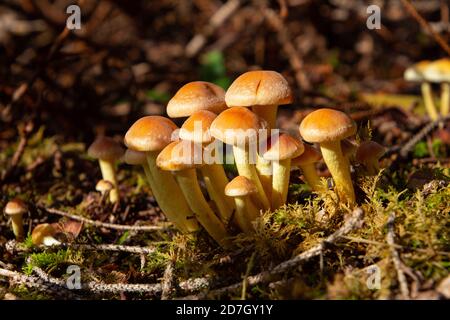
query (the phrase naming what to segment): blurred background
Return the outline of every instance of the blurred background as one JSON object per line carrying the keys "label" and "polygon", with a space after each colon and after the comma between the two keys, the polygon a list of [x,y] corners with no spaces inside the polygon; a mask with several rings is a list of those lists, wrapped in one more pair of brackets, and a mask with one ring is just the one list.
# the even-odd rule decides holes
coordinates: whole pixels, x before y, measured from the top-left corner
{"label": "blurred background", "polygon": [[[421,59],[433,59],[445,56],[445,52],[434,39],[411,15],[401,0],[280,0],[276,1],[214,0],[184,0],[132,1],[84,0],[76,1],[54,0],[2,0],[0,4],[0,149],[16,141],[20,130],[26,130],[26,124],[32,122],[34,131],[41,129],[43,134],[65,142],[74,141],[90,143],[98,133],[121,137],[134,120],[144,115],[165,113],[165,105],[178,88],[189,81],[200,80],[211,81],[225,88],[241,73],[254,69],[270,69],[283,73],[295,91],[295,103],[282,108],[279,121],[282,128],[295,129],[305,110],[322,106],[328,106],[353,110],[367,110],[366,100],[360,98],[365,93],[408,94],[420,95],[420,87],[402,79],[406,67]],[[449,0],[418,0],[410,2],[447,44],[449,37]],[[75,3],[81,8],[81,29],[73,30],[66,29],[66,7]],[[368,18],[367,7],[374,4],[381,8],[381,29],[368,30],[366,24]]]}

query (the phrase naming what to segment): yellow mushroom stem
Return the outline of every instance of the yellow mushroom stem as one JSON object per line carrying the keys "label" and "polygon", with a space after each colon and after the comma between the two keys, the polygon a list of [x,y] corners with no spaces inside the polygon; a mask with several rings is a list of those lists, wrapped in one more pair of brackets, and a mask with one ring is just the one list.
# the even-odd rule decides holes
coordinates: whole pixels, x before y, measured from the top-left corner
{"label": "yellow mushroom stem", "polygon": [[[267,161],[258,155],[256,165],[256,169],[262,185],[265,192],[268,198],[271,198],[273,173],[271,161]],[[278,107],[277,105],[262,105],[260,106],[253,106],[252,111],[267,122],[267,128],[270,134],[270,130],[276,128],[277,113]]]}
{"label": "yellow mushroom stem", "polygon": [[174,223],[176,227],[184,233],[194,232],[200,229],[192,211],[189,206],[185,198],[181,196],[182,192],[171,173],[166,171],[160,170],[156,165],[156,158],[159,152],[147,152],[146,156],[148,164],[148,173],[149,183],[156,201],[161,209],[170,221]]}
{"label": "yellow mushroom stem", "polygon": [[254,182],[256,186],[258,191],[257,196],[258,202],[260,202],[261,206],[264,210],[270,210],[270,203],[265,192],[257,173],[254,165],[249,163],[249,153],[247,148],[241,148],[233,145],[233,151],[235,162],[239,175],[243,176]]}
{"label": "yellow mushroom stem", "polygon": [[272,193],[272,208],[274,211],[286,203],[288,191],[291,163],[291,159],[284,159],[286,160],[273,161],[273,170]]}
{"label": "yellow mushroom stem", "polygon": [[203,165],[200,170],[201,170],[207,190],[211,198],[215,203],[218,209],[221,220],[227,225],[232,215],[234,208],[235,208],[234,203],[230,198],[226,196],[224,192],[225,188],[229,181],[222,166],[218,164]]}
{"label": "yellow mushroom stem", "polygon": [[351,178],[349,163],[342,153],[340,141],[331,141],[329,142],[322,142],[320,146],[323,158],[333,178],[336,188],[337,193],[341,200],[351,205],[355,204],[355,196]]}
{"label": "yellow mushroom stem", "polygon": [[[175,177],[190,207],[195,214],[196,218],[200,223],[212,237],[215,240],[224,247],[230,246],[229,239],[227,239],[228,235],[224,225],[211,209],[203,195],[197,180],[197,175],[195,169],[186,169],[186,170],[175,171]],[[176,197],[176,194],[170,197]]]}
{"label": "yellow mushroom stem", "polygon": [[25,235],[23,225],[23,218],[21,214],[14,214],[16,215],[11,215],[11,220],[13,232],[15,236],[17,241],[23,241],[25,237]]}
{"label": "yellow mushroom stem", "polygon": [[236,207],[235,220],[237,224],[242,231],[246,233],[250,233],[254,232],[254,228],[252,223],[259,215],[259,211],[256,207],[251,200],[249,196],[239,196],[234,198]]}
{"label": "yellow mushroom stem", "polygon": [[450,83],[446,82],[448,83],[442,83],[441,88],[441,115],[444,117],[448,115],[450,111]]}
{"label": "yellow mushroom stem", "polygon": [[118,185],[116,176],[114,163],[110,161],[99,159],[99,163],[103,179],[108,181],[112,183],[113,187],[113,188],[109,193],[109,195],[111,203],[115,203],[119,200],[119,196]]}
{"label": "yellow mushroom stem", "polygon": [[424,104],[427,112],[430,118],[430,119],[434,121],[438,119],[438,114],[434,103],[432,91],[431,84],[427,82],[423,82],[421,85],[422,94],[424,99]]}
{"label": "yellow mushroom stem", "polygon": [[310,163],[310,164],[301,165],[300,168],[301,169],[306,183],[310,186],[313,191],[319,191],[324,189],[316,170],[314,163]]}

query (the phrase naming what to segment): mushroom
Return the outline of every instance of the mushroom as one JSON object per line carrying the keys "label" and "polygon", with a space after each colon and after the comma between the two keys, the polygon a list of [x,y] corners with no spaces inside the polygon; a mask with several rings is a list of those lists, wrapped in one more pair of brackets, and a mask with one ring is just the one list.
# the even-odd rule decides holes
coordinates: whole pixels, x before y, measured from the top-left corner
{"label": "mushroom", "polygon": [[93,158],[98,159],[103,179],[109,181],[113,184],[114,188],[110,193],[110,200],[113,204],[119,200],[119,196],[118,185],[115,170],[115,162],[121,158],[125,150],[113,139],[109,137],[100,136],[92,143],[88,150],[88,155]]}
{"label": "mushroom", "polygon": [[288,191],[291,165],[291,160],[303,153],[304,149],[303,143],[297,139],[287,134],[284,133],[271,137],[268,149],[262,156],[265,159],[273,162],[272,194],[272,208],[274,211],[286,203]]}
{"label": "mushroom", "polygon": [[[201,164],[202,150],[199,145],[187,140],[179,140],[171,143],[164,148],[159,154],[156,160],[157,166],[163,170],[173,172],[178,183],[191,209],[195,214],[195,216],[199,222],[206,230],[220,245],[225,246],[229,244],[227,239],[228,235],[224,225],[210,207],[203,195],[198,182],[195,168]],[[170,195],[173,197],[177,195]]]}
{"label": "mushroom", "polygon": [[[239,76],[229,87],[225,95],[226,104],[230,107],[234,107],[238,106],[245,107],[251,107],[253,112],[266,121],[268,125],[268,130],[276,129],[277,112],[279,104],[280,105],[293,103],[293,95],[289,85],[285,78],[278,72],[266,70],[248,71]],[[269,196],[272,188],[272,167],[270,161],[265,161],[259,157],[255,166],[266,194]]]}
{"label": "mushroom", "polygon": [[[226,224],[228,223],[232,215],[234,208],[234,202],[230,198],[225,196],[224,191],[225,188],[228,183],[228,179],[222,165],[214,161],[216,157],[215,153],[211,162],[209,163],[205,161],[207,159],[202,158],[204,165],[200,167],[200,168],[206,187],[211,198],[215,203],[218,209],[221,220]],[[179,135],[180,139],[190,141],[207,147],[208,148],[215,146],[216,142],[210,134],[209,130],[212,122],[216,118],[216,114],[205,110],[201,110],[196,112],[195,112],[185,121],[180,130]],[[213,151],[213,152],[217,151],[214,147]]]}
{"label": "mushroom", "polygon": [[430,86],[429,80],[426,74],[426,71],[429,66],[431,62],[427,60],[415,64],[405,70],[404,76],[405,80],[410,81],[417,82],[421,82],[421,89],[424,100],[424,104],[428,114],[430,118],[434,121],[438,119],[438,114],[434,102],[431,85]]}
{"label": "mushroom", "polygon": [[95,188],[96,190],[97,191],[101,193],[101,203],[103,203],[105,197],[107,197],[113,188],[114,188],[111,182],[106,180],[101,179],[101,180],[98,181]]}
{"label": "mushroom", "polygon": [[168,103],[166,113],[172,118],[188,117],[196,111],[203,110],[207,110],[217,114],[218,114],[227,108],[224,100],[225,92],[221,87],[211,83],[202,81],[196,81],[188,83],[181,87]]}
{"label": "mushroom", "polygon": [[366,141],[361,143],[357,150],[356,155],[356,161],[363,165],[368,175],[376,175],[379,170],[379,159],[386,151],[384,147],[376,142],[372,141]]}
{"label": "mushroom", "polygon": [[159,152],[170,143],[173,132],[178,128],[170,119],[159,116],[147,116],[138,120],[130,127],[125,136],[125,143],[128,148],[136,151],[145,152],[149,171],[149,183],[156,201],[167,218],[174,223],[176,227],[184,233],[194,232],[199,230],[199,226],[191,211],[185,198],[181,196],[182,192],[171,173],[159,169],[156,165],[156,158]]}
{"label": "mushroom", "polygon": [[254,182],[258,191],[257,196],[262,208],[267,211],[270,207],[270,203],[264,190],[255,168],[252,158],[256,156],[256,149],[259,131],[261,129],[265,129],[266,125],[265,121],[262,121],[258,116],[248,109],[243,107],[233,107],[224,111],[218,115],[211,125],[210,130],[211,135],[217,139],[233,146],[233,152],[237,169],[240,175],[246,177]]}
{"label": "mushroom", "polygon": [[17,241],[23,241],[25,237],[25,234],[23,226],[23,216],[28,210],[27,206],[22,200],[18,199],[13,199],[7,203],[4,209],[5,215],[9,217],[11,220],[13,232],[15,236]]}
{"label": "mushroom", "polygon": [[349,164],[347,159],[343,156],[340,141],[355,134],[357,128],[355,122],[347,115],[343,112],[327,108],[323,108],[312,112],[305,117],[300,125],[300,135],[307,141],[313,143],[319,143],[323,158],[333,178],[336,187],[337,193],[343,201],[351,205],[355,204],[355,195],[351,179]]}
{"label": "mushroom", "polygon": [[448,115],[450,110],[450,58],[444,58],[435,61],[431,63],[428,67],[425,72],[427,77],[431,82],[440,83],[441,85],[441,102],[440,100],[441,108],[441,115],[444,117]]}
{"label": "mushroom", "polygon": [[324,187],[320,180],[315,167],[315,163],[321,160],[322,156],[320,152],[315,148],[307,144],[304,144],[304,152],[299,156],[291,160],[291,165],[301,168],[306,183],[310,186],[313,191],[319,191],[324,189]]}
{"label": "mushroom", "polygon": [[226,186],[225,190],[225,194],[229,197],[234,198],[235,205],[236,207],[235,220],[240,229],[246,233],[250,233],[254,231],[252,223],[259,215],[259,211],[252,201],[250,195],[257,193],[257,189],[255,185],[252,181],[247,178],[243,176],[237,176],[230,182]]}
{"label": "mushroom", "polygon": [[45,223],[43,224],[39,224],[33,229],[31,237],[32,237],[32,243],[37,246],[40,245],[50,246],[55,245],[61,244],[61,242],[54,238],[54,236],[57,232],[57,231],[51,224]]}

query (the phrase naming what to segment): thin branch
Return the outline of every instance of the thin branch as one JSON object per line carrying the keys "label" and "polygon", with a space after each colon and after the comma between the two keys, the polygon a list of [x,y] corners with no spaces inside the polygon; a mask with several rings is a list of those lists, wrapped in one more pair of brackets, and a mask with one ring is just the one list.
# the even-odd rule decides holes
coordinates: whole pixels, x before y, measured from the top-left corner
{"label": "thin branch", "polygon": [[118,230],[146,231],[150,231],[163,230],[167,229],[168,224],[161,226],[135,226],[115,224],[92,220],[78,215],[70,214],[66,212],[57,209],[51,208],[41,207],[40,205],[39,209],[40,208],[50,213],[66,217],[75,220],[83,222],[94,226]]}

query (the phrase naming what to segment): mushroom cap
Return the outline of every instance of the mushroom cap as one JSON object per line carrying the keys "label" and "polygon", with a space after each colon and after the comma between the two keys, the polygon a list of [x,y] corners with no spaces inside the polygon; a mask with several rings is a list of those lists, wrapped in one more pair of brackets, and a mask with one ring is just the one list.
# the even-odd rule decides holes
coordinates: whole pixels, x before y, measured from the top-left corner
{"label": "mushroom cap", "polygon": [[435,61],[429,64],[425,71],[426,78],[430,80],[432,82],[440,83],[441,82],[450,82],[450,59],[448,58],[444,58]]}
{"label": "mushroom cap", "polygon": [[210,128],[210,132],[213,137],[228,144],[248,143],[257,140],[260,129],[264,129],[267,128],[267,123],[262,119],[261,119],[254,113],[247,108],[241,107],[232,107],[220,113],[212,123]]}
{"label": "mushroom cap", "polygon": [[166,113],[172,118],[187,117],[191,116],[194,112],[201,110],[207,110],[217,114],[226,109],[225,98],[225,91],[220,87],[212,83],[201,81],[197,81],[188,83],[181,87],[168,103]]}
{"label": "mushroom cap", "polygon": [[304,140],[313,143],[320,143],[341,140],[355,134],[357,128],[355,123],[346,113],[333,109],[323,108],[312,112],[305,117],[300,125],[300,133]]}
{"label": "mushroom cap", "polygon": [[124,149],[118,142],[113,139],[109,137],[103,136],[98,136],[95,140],[89,147],[87,152],[90,157],[107,161],[117,161],[122,157],[124,153]]}
{"label": "mushroom cap", "polygon": [[259,105],[261,106],[268,105],[280,105],[292,103],[293,99],[293,94],[287,81],[279,72],[264,70],[260,70],[258,71],[249,71],[239,76],[230,86],[225,95],[226,104],[230,107],[240,106],[247,107]]}
{"label": "mushroom cap", "polygon": [[243,176],[237,176],[225,186],[225,195],[232,197],[236,197],[249,195],[252,194],[257,193],[257,189],[254,183],[249,179]]}
{"label": "mushroom cap", "polygon": [[354,143],[348,139],[343,139],[341,142],[341,149],[344,156],[346,156],[353,157],[355,154],[358,148],[358,146]]}
{"label": "mushroom cap", "polygon": [[32,239],[32,243],[35,245],[40,245],[44,243],[44,239],[47,237],[53,237],[57,232],[57,231],[52,225],[47,223],[42,223],[44,224],[38,224],[33,230],[31,235]]}
{"label": "mushroom cap", "polygon": [[162,150],[165,147],[172,141],[173,132],[179,128],[170,119],[160,116],[145,116],[136,121],[129,129],[126,134],[124,141],[126,146],[132,150],[145,152],[158,151]]}
{"label": "mushroom cap", "polygon": [[10,216],[15,215],[21,215],[27,212],[27,205],[22,200],[15,198],[17,199],[10,200],[6,205],[4,209],[4,212],[5,214]]}
{"label": "mushroom cap", "polygon": [[299,140],[286,133],[282,133],[278,135],[270,137],[268,146],[266,151],[261,155],[265,160],[274,161],[290,159],[297,157],[304,152],[304,147],[303,143]]}
{"label": "mushroom cap", "polygon": [[114,186],[113,185],[110,181],[101,179],[97,183],[95,189],[100,192],[104,192],[112,190]]}
{"label": "mushroom cap", "polygon": [[413,65],[405,70],[404,75],[404,79],[408,81],[421,82],[426,81],[426,74],[425,72],[431,63],[431,61],[427,60],[423,60]]}
{"label": "mushroom cap", "polygon": [[203,151],[201,145],[192,142],[187,140],[178,140],[180,141],[175,141],[166,146],[159,154],[156,160],[156,163],[159,168],[166,171],[177,171],[199,167],[203,164]]}
{"label": "mushroom cap", "polygon": [[381,145],[374,141],[363,141],[359,146],[357,150],[355,159],[360,163],[363,163],[370,159],[378,159],[386,152],[385,148]]}
{"label": "mushroom cap", "polygon": [[322,158],[320,151],[313,147],[307,144],[304,144],[304,152],[300,155],[291,160],[291,165],[294,166],[299,166],[311,164],[315,163],[321,160]]}
{"label": "mushroom cap", "polygon": [[125,153],[123,158],[125,162],[126,163],[130,165],[142,165],[147,163],[146,154],[145,152],[132,150],[133,149],[127,149]]}
{"label": "mushroom cap", "polygon": [[192,141],[198,143],[207,143],[213,140],[210,133],[210,127],[213,121],[217,116],[215,113],[205,110],[201,110],[192,114],[183,124],[180,130],[179,135],[180,139]]}

